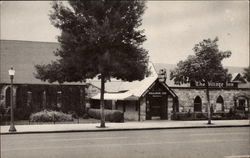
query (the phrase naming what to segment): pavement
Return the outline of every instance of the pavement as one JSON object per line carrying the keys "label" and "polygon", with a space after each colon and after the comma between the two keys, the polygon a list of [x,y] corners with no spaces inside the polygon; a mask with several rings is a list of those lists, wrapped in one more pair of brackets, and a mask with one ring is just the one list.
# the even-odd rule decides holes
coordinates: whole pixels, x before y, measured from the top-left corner
{"label": "pavement", "polygon": [[100,128],[100,123],[82,124],[53,124],[31,125],[15,125],[15,127],[17,131],[15,132],[9,132],[9,125],[5,126],[0,126],[0,133],[1,135],[12,134],[21,134],[44,133],[52,133],[75,132],[92,132],[111,131],[134,130],[146,130],[163,129],[167,129],[202,128],[212,128],[235,127],[250,127],[250,120],[212,120],[212,124],[207,124],[207,120],[199,121],[186,121],[154,120],[148,120],[150,121],[134,122],[114,123],[106,122],[106,127],[104,128]]}

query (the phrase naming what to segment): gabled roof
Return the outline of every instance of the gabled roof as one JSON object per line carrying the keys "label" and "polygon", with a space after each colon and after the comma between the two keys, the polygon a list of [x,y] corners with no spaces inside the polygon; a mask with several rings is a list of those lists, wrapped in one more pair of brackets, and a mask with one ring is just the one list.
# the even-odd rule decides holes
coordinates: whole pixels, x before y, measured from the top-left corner
{"label": "gabled roof", "polygon": [[[39,64],[47,64],[51,62],[51,60],[56,60],[56,56],[52,53],[58,48],[59,48],[59,43],[51,42],[42,42],[28,41],[6,40],[0,40],[0,83],[9,83],[10,81],[8,73],[8,71],[12,65],[13,66],[15,70],[14,83],[21,84],[49,84],[48,82],[44,82],[34,77],[35,69],[34,65]],[[64,83],[66,84],[75,85],[75,84],[79,85],[82,83]],[[53,83],[56,84],[58,83]]]}
{"label": "gabled roof", "polygon": [[[146,90],[157,80],[158,76],[152,63],[149,64],[149,69],[151,72],[150,76],[144,78],[143,80],[139,81],[138,80],[130,82],[125,82],[117,80],[115,82],[111,80],[111,82],[107,82],[105,85],[106,88],[108,84],[110,84],[115,83],[116,85],[119,81],[119,86],[116,87],[116,89],[118,93],[113,93],[116,91],[108,91],[111,89],[106,89],[107,93],[104,94],[104,99],[107,100],[125,100],[133,98],[133,99],[141,97]],[[100,94],[96,94],[98,95],[92,97],[92,99],[100,99]],[[93,82],[90,83],[93,84]],[[96,81],[95,83],[97,83]],[[124,92],[121,92],[122,91]]]}
{"label": "gabled roof", "polygon": [[241,73],[233,73],[232,76],[231,82],[238,83],[247,83],[246,79],[245,79]]}

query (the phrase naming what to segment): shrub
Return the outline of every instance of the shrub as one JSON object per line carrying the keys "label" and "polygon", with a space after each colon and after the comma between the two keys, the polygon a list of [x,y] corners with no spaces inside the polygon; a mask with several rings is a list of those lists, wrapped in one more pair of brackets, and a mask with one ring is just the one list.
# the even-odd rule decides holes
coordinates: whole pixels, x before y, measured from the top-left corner
{"label": "shrub", "polygon": [[35,113],[31,114],[30,119],[30,121],[35,122],[58,122],[69,121],[73,121],[73,119],[72,115],[63,113],[64,112],[52,111],[45,110]]}
{"label": "shrub", "polygon": [[83,114],[83,117],[81,118],[85,119],[89,119],[89,115],[87,113]]}
{"label": "shrub", "polygon": [[[106,121],[115,122],[124,122],[124,117],[122,112],[118,110],[109,110],[105,109],[105,119]],[[89,109],[88,112],[89,116],[93,118],[99,119],[101,118],[100,109]]]}
{"label": "shrub", "polygon": [[176,112],[175,116],[174,117],[175,120],[202,120],[207,119],[207,117],[205,113],[199,112]]}

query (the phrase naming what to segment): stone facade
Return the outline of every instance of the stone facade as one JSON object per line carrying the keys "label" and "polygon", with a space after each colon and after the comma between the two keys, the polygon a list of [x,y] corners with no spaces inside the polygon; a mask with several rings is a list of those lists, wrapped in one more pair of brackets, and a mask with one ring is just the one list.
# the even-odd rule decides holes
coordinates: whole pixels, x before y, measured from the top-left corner
{"label": "stone facade", "polygon": [[[194,110],[194,101],[197,96],[198,96],[201,98],[202,102],[202,112],[207,112],[207,104],[206,89],[200,89],[202,88],[197,89],[193,88],[183,88],[177,87],[179,88],[173,87],[172,88],[172,89],[178,97],[179,105],[179,112],[189,112],[187,111],[193,112]],[[228,112],[230,108],[232,108],[235,104],[235,96],[239,95],[240,93],[244,93],[249,92],[249,89],[245,88],[239,88],[235,89],[209,89],[210,99],[210,101],[211,105],[215,106],[217,102],[218,97],[220,96],[223,98],[224,104],[224,111],[227,112]]]}
{"label": "stone facade", "polygon": [[145,121],[146,119],[146,97],[144,97],[140,99],[140,121]]}

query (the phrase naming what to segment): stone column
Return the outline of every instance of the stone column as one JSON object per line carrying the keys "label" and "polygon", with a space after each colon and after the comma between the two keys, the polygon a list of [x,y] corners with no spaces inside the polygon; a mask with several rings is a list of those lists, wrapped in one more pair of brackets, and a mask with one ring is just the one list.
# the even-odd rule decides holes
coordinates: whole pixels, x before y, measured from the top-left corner
{"label": "stone column", "polygon": [[115,110],[116,108],[116,100],[112,100],[112,110]]}
{"label": "stone column", "polygon": [[140,121],[142,121],[146,120],[146,99],[147,98],[143,97],[140,102],[140,107],[139,105],[140,111]]}
{"label": "stone column", "polygon": [[32,92],[31,91],[27,91],[27,102],[26,106],[29,107],[33,106],[32,105]]}
{"label": "stone column", "polygon": [[62,107],[62,91],[57,91],[57,108],[60,110]]}
{"label": "stone column", "polygon": [[45,109],[46,109],[46,103],[47,102],[46,98],[47,100],[46,95],[46,91],[44,89],[42,96],[42,108]]}
{"label": "stone column", "polygon": [[167,109],[168,113],[168,120],[172,120],[171,119],[174,111],[173,98],[169,96],[167,98],[167,105],[168,111]]}

